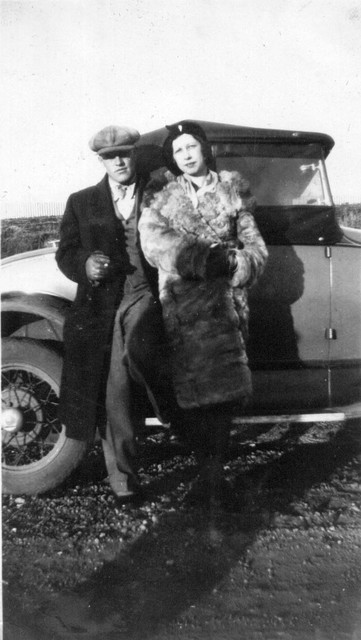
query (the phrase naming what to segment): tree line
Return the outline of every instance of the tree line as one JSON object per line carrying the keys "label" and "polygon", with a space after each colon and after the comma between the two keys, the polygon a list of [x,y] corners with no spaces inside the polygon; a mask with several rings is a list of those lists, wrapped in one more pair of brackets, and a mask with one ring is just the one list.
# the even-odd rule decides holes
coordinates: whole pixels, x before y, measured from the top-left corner
{"label": "tree line", "polygon": [[[41,216],[41,217],[9,219],[5,219],[2,223],[1,244],[1,256],[4,258],[19,253],[45,247],[51,240],[55,240],[59,238],[59,229],[61,216]],[[361,229],[361,203],[357,204],[344,203],[336,206],[336,211],[339,223],[345,226]]]}

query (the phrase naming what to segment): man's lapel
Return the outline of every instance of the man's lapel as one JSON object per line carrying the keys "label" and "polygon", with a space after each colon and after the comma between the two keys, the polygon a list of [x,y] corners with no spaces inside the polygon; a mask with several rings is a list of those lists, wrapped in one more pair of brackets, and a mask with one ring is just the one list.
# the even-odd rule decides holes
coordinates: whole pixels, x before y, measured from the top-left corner
{"label": "man's lapel", "polygon": [[114,217],[114,207],[112,199],[107,174],[96,186],[93,192],[91,201],[92,211],[93,215],[97,216],[106,217]]}
{"label": "man's lapel", "polygon": [[137,179],[136,183],[135,196],[135,209],[137,221],[138,223],[141,213],[141,204],[145,187],[146,185],[146,179],[142,176]]}

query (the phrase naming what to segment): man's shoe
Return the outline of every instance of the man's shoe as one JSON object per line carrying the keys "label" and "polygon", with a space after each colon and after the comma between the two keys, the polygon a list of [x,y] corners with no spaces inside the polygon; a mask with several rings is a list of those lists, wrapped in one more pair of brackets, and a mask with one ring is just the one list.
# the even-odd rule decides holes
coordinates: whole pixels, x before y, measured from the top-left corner
{"label": "man's shoe", "polygon": [[128,504],[138,504],[142,502],[143,500],[141,493],[136,492],[118,493],[113,492],[114,497],[116,506],[122,506]]}
{"label": "man's shoe", "polygon": [[108,475],[108,480],[114,496],[118,502],[124,504],[124,503],[134,501],[140,492],[140,484],[135,474],[129,474],[119,471],[117,466],[113,447],[110,443],[110,438],[106,439],[102,438],[102,444],[105,462]]}
{"label": "man's shoe", "polygon": [[142,504],[147,500],[151,500],[151,495],[141,487],[136,491],[129,491],[125,493],[117,493],[113,492],[114,497],[116,506],[121,506],[125,504],[131,504],[137,506]]}
{"label": "man's shoe", "polygon": [[118,489],[116,492],[112,486],[112,489],[115,500],[118,505],[122,505],[131,503],[135,505],[139,505],[145,501],[152,499],[152,495],[150,491],[146,489],[139,484],[138,484],[130,489],[126,489],[122,491]]}
{"label": "man's shoe", "polygon": [[108,480],[114,496],[119,502],[122,501],[123,503],[132,501],[135,497],[141,493],[141,489],[139,481],[135,477],[129,476],[120,472],[116,469],[113,473],[109,473]]}

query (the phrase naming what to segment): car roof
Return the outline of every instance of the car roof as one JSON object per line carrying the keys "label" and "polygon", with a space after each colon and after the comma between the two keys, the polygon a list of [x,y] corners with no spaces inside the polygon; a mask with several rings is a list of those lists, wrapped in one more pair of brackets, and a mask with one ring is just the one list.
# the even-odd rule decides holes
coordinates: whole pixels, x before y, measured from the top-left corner
{"label": "car roof", "polygon": [[[250,127],[207,121],[192,119],[192,122],[195,122],[203,128],[207,136],[211,142],[227,142],[231,140],[237,142],[268,142],[291,143],[319,143],[322,147],[326,157],[334,145],[334,140],[327,134],[322,133],[293,130],[271,129]],[[142,134],[139,143],[141,145],[162,145],[168,134],[167,126]]]}

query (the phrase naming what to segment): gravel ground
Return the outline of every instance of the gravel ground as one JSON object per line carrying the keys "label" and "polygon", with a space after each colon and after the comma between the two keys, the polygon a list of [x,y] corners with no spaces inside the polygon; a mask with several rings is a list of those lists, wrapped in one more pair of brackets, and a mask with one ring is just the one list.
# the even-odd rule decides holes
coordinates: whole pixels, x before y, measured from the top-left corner
{"label": "gravel ground", "polygon": [[54,640],[82,638],[101,640],[184,640],[361,640],[361,426],[351,423],[347,425],[287,425],[264,428],[246,427],[234,434],[226,474],[234,486],[235,503],[232,510],[187,506],[186,496],[198,469],[192,456],[169,440],[166,432],[150,432],[140,445],[142,480],[154,496],[139,506],[116,506],[106,479],[100,449],[96,444],[74,477],[64,486],[46,496],[3,498],[3,542],[4,640]]}

